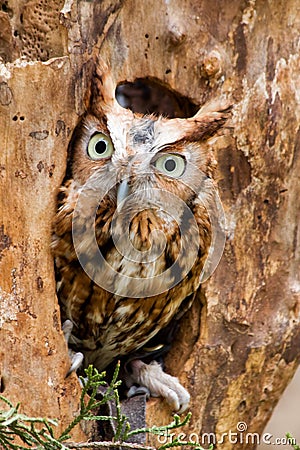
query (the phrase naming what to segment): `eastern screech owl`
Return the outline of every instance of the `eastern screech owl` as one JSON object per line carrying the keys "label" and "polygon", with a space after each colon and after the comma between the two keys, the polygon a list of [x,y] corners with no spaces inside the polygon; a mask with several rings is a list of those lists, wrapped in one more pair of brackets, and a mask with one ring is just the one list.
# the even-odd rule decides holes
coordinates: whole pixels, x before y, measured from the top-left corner
{"label": "eastern screech owl", "polygon": [[213,177],[215,162],[211,149],[205,143],[226,121],[229,110],[218,105],[202,108],[193,118],[175,119],[136,114],[120,106],[115,98],[115,85],[106,66],[98,61],[95,68],[91,85],[91,98],[87,113],[83,116],[74,133],[70,144],[67,174],[59,195],[59,207],[54,221],[53,246],[58,279],[58,293],[63,320],[66,324],[69,345],[73,352],[82,352],[84,367],[92,363],[100,372],[120,357],[128,357],[126,381],[128,387],[138,385],[146,387],[153,396],[164,396],[174,409],[182,411],[188,406],[189,395],[176,378],[164,373],[157,362],[146,364],[142,357],[152,355],[159,347],[151,348],[151,344],[161,331],[171,325],[191,304],[201,281],[202,270],[207,257],[218,243],[213,237],[213,219],[218,224]]}

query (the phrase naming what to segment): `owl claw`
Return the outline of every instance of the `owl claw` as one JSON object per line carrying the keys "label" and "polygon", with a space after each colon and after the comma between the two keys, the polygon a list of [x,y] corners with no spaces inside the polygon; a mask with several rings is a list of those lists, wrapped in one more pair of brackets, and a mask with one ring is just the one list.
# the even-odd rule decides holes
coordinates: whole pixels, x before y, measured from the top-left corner
{"label": "owl claw", "polygon": [[73,329],[73,324],[71,320],[67,319],[67,321],[66,319],[62,325],[62,329],[65,339],[68,345],[71,334],[71,333]]}
{"label": "owl claw", "polygon": [[[72,372],[76,372],[82,364],[84,357],[84,356],[81,352],[77,352],[76,354],[74,351],[71,357],[71,365],[67,373],[66,377],[68,377]],[[70,348],[69,350],[69,355],[70,353]]]}
{"label": "owl claw", "polygon": [[150,396],[150,392],[148,388],[144,386],[140,386],[132,385],[128,391],[127,393],[127,397],[130,398],[131,398],[138,395],[146,395],[147,400]]}
{"label": "owl claw", "polygon": [[[82,364],[84,357],[84,355],[80,352],[75,352],[71,349],[68,347],[69,356],[71,360],[71,365],[66,375],[67,378],[72,372],[76,372],[78,369]],[[62,330],[64,334],[65,339],[68,345],[73,328],[73,324],[71,320],[67,319],[68,320],[65,320],[62,326]]]}
{"label": "owl claw", "polygon": [[152,397],[160,396],[164,397],[173,410],[179,413],[184,412],[188,407],[190,399],[190,395],[186,390],[179,382],[177,378],[165,373],[157,362],[153,361],[152,363],[148,364],[143,363],[141,360],[135,360],[131,362],[132,373],[126,381],[129,388],[132,384],[136,383],[148,389]]}

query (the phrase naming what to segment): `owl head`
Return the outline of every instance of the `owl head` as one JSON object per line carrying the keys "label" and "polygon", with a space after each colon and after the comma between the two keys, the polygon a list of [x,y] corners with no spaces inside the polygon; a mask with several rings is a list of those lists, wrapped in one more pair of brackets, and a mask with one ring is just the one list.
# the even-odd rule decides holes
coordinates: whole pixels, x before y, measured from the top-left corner
{"label": "owl head", "polygon": [[81,185],[85,184],[91,175],[98,173],[102,184],[112,177],[114,177],[116,200],[121,201],[129,194],[142,189],[146,197],[151,194],[151,188],[161,188],[169,191],[187,202],[191,200],[195,192],[204,198],[206,193],[210,188],[210,181],[213,177],[216,163],[211,147],[206,144],[209,138],[219,130],[228,118],[230,107],[214,102],[201,108],[193,117],[184,119],[178,118],[171,119],[135,113],[120,106],[115,96],[116,88],[110,71],[104,62],[97,59],[92,80],[91,93],[87,110],[75,131],[70,147],[69,168],[71,177]]}

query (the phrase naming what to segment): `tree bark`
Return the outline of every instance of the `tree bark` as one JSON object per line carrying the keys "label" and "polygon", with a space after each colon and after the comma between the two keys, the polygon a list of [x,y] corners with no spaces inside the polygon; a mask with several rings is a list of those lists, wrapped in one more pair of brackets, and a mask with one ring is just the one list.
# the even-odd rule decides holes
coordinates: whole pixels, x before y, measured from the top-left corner
{"label": "tree bark", "polygon": [[[0,69],[0,132],[2,147],[0,166],[0,185],[2,212],[0,224],[0,299],[0,363],[1,391],[13,401],[21,401],[26,413],[61,418],[64,425],[77,412],[80,389],[75,377],[64,378],[68,365],[67,351],[60,328],[59,308],[55,294],[53,263],[49,247],[56,195],[65,171],[68,140],[82,110],[85,88],[88,83],[87,61],[95,48],[111,66],[115,79],[121,82],[148,77],[200,105],[213,98],[222,96],[234,102],[231,140],[216,140],[215,147],[219,170],[219,189],[227,220],[227,240],[222,260],[212,277],[203,285],[198,299],[183,320],[176,341],[166,359],[167,370],[178,377],[191,394],[192,421],[184,431],[200,442],[202,433],[213,433],[217,441],[224,433],[262,433],[274,407],[297,367],[300,353],[299,308],[300,295],[299,262],[300,135],[299,120],[300,65],[299,48],[300,17],[297,0],[202,1],[182,0],[141,2],[137,0],[64,2],[56,0],[32,1],[1,1],[0,26],[0,54],[3,59]],[[147,424],[162,424],[170,421],[170,412],[161,399],[150,399],[147,408]],[[249,449],[256,447],[239,436],[236,445],[225,438],[219,449]],[[247,430],[238,429],[240,421],[246,425]],[[16,59],[25,55],[26,61]]]}

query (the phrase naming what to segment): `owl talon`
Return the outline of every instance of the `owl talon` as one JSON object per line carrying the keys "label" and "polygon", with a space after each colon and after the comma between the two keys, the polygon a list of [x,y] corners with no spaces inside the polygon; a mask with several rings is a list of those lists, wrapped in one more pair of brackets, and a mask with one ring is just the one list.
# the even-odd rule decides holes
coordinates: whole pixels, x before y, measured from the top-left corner
{"label": "owl talon", "polygon": [[[67,373],[66,377],[68,377],[72,372],[76,372],[82,364],[84,357],[83,353],[79,352],[75,353],[74,351],[71,357],[71,365]],[[70,355],[70,351],[69,349],[69,353]]]}
{"label": "owl talon", "polygon": [[150,396],[150,392],[148,388],[144,386],[140,386],[132,385],[128,391],[127,393],[127,397],[130,398],[131,398],[138,395],[146,395],[147,400]]}
{"label": "owl talon", "polygon": [[73,324],[71,320],[67,319],[67,321],[66,319],[62,325],[62,329],[64,336],[65,339],[66,341],[68,345],[69,341],[73,328]]}
{"label": "owl talon", "polygon": [[177,378],[165,373],[157,362],[153,361],[151,364],[146,364],[140,360],[135,360],[130,363],[131,365],[132,372],[126,380],[127,386],[131,389],[133,384],[136,383],[147,389],[152,397],[160,396],[164,397],[173,410],[179,413],[183,412],[187,409],[190,399],[190,395],[186,390],[179,382]]}
{"label": "owl talon", "polygon": [[[79,352],[75,352],[71,349],[68,346],[68,350],[69,356],[71,360],[71,365],[67,373],[66,377],[68,377],[72,372],[76,372],[82,364],[84,357],[83,353]],[[62,330],[67,344],[69,344],[69,342],[72,332],[73,328],[73,324],[71,320],[67,319],[68,320],[65,320],[62,326]]]}

